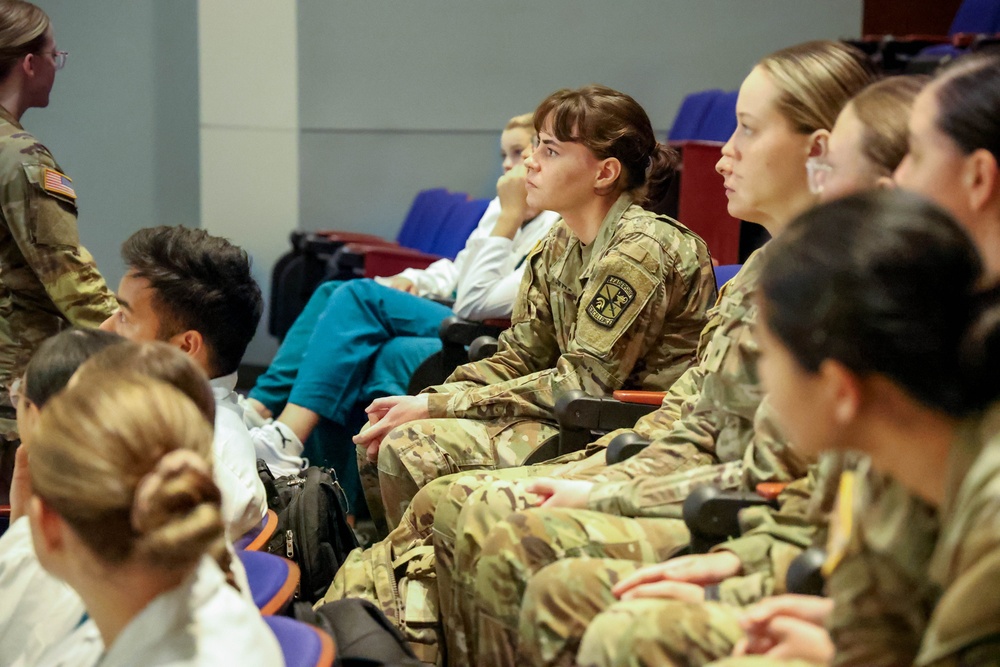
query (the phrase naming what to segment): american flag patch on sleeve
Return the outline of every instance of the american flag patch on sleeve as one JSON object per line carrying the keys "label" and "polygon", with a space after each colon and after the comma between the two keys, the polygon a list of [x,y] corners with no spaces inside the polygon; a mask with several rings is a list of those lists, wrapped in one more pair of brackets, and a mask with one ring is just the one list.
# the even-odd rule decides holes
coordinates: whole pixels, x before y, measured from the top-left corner
{"label": "american flag patch on sleeve", "polygon": [[78,198],[72,185],[72,179],[65,175],[52,169],[46,168],[44,174],[43,185],[43,189],[50,192],[67,196],[73,199]]}

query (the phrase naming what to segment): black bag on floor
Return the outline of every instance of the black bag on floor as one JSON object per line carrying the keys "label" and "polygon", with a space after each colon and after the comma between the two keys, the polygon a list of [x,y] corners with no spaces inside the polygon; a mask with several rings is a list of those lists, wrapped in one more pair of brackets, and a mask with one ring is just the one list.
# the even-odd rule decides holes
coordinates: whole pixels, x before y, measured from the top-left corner
{"label": "black bag on floor", "polygon": [[317,610],[304,603],[296,603],[293,609],[293,617],[297,620],[312,624],[324,630],[334,638],[336,646],[337,664],[346,667],[419,667],[423,665],[415,656],[400,633],[374,604],[365,599],[343,599],[322,605]]}
{"label": "black bag on floor", "polygon": [[337,479],[334,470],[312,466],[298,475],[275,478],[264,461],[258,459],[258,472],[266,490],[268,506],[278,514],[277,528],[267,547],[268,552],[289,558],[297,563],[301,571],[300,598],[313,603],[323,597],[340,566],[352,550],[358,546],[355,534],[347,522],[348,506],[346,496]]}

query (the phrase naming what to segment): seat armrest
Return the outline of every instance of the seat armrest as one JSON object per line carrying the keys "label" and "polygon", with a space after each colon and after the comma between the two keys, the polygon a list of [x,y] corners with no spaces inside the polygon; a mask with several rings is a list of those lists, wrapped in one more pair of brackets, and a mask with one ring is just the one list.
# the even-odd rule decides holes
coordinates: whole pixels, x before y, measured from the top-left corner
{"label": "seat armrest", "polygon": [[630,431],[618,435],[609,442],[606,452],[606,460],[608,465],[617,464],[632,457],[650,444],[650,441],[637,433]]}
{"label": "seat armrest", "polygon": [[470,362],[478,361],[493,356],[496,352],[498,348],[498,341],[495,337],[489,336],[481,336],[472,341],[468,349],[468,358]]}
{"label": "seat armrest", "polygon": [[595,432],[602,434],[613,430],[632,426],[642,417],[655,409],[654,405],[638,403],[626,403],[607,397],[593,397],[580,390],[573,390],[560,396],[556,403],[555,410],[560,429],[559,456],[582,449],[593,440]]}
{"label": "seat armrest", "polygon": [[824,549],[817,547],[810,547],[793,559],[786,574],[786,590],[790,593],[809,595],[823,595],[825,584],[822,568],[826,560],[826,553]]}
{"label": "seat armrest", "polygon": [[753,506],[768,505],[777,508],[777,502],[763,497],[755,493],[743,491],[722,491],[713,486],[706,485],[697,488],[688,495],[683,505],[683,517],[691,535],[692,552],[701,553],[726,539],[740,535],[740,527],[738,517],[740,510]]}
{"label": "seat armrest", "polygon": [[490,336],[497,337],[504,330],[509,327],[509,321],[499,320],[475,321],[467,320],[453,315],[444,319],[439,327],[439,335],[444,345],[454,344],[463,346],[468,346],[476,339],[482,336]]}
{"label": "seat armrest", "polygon": [[613,392],[612,397],[616,400],[627,403],[635,403],[660,407],[665,397],[667,392],[653,391],[625,390],[617,390]]}

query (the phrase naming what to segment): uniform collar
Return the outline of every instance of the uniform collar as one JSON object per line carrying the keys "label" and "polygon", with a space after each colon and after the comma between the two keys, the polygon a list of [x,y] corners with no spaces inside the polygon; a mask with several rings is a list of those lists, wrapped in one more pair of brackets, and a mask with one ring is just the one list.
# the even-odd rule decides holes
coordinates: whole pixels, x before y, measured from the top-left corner
{"label": "uniform collar", "polygon": [[14,125],[19,129],[23,130],[24,128],[20,123],[7,109],[0,105],[0,118]]}
{"label": "uniform collar", "polygon": [[633,197],[628,193],[622,193],[612,206],[606,215],[593,242],[587,245],[581,244],[581,249],[584,267],[584,274],[588,273],[592,262],[598,260],[603,254],[618,227],[618,223],[626,211],[633,204]]}

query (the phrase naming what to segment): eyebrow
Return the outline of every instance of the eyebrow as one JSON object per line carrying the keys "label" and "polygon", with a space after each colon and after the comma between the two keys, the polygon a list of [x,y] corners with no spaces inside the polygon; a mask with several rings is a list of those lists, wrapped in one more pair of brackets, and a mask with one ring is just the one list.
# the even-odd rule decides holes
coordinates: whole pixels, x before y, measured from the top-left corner
{"label": "eyebrow", "polygon": [[121,296],[116,295],[116,299],[120,307],[131,311],[132,309],[129,303],[120,297]]}

